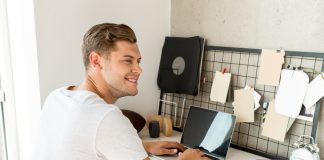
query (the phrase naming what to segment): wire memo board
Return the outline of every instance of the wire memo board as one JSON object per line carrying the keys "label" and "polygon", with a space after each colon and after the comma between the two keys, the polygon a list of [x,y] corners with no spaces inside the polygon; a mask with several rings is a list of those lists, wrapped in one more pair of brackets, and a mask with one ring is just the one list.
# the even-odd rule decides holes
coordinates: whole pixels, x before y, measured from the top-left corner
{"label": "wire memo board", "polygon": [[[255,121],[252,123],[238,123],[236,124],[231,143],[231,147],[239,149],[273,159],[288,159],[292,149],[292,145],[302,134],[311,135],[315,140],[320,110],[321,101],[317,102],[312,117],[307,119],[296,119],[286,135],[285,141],[281,142],[261,135],[262,116],[263,112],[262,106],[262,102],[268,102],[274,98],[278,87],[262,85],[257,84],[257,79],[261,49],[234,48],[232,47],[206,46],[203,61],[201,75],[205,78],[204,82],[201,82],[199,94],[198,96],[170,93],[160,93],[159,114],[172,118],[175,130],[182,131],[184,125],[186,121],[190,105],[200,106],[200,107],[229,113],[233,114],[233,105],[232,107],[233,97],[233,90],[244,88],[247,84],[252,87],[263,97],[260,101],[261,107],[255,111]],[[282,68],[286,68],[288,64],[296,67],[300,67],[310,76],[310,81],[317,76],[316,72],[324,72],[324,66],[323,62],[324,58],[324,53],[285,51],[285,62]],[[232,99],[224,104],[216,102],[210,100],[210,92],[213,80],[214,73],[223,69],[224,67],[232,74],[229,93],[228,99]]]}

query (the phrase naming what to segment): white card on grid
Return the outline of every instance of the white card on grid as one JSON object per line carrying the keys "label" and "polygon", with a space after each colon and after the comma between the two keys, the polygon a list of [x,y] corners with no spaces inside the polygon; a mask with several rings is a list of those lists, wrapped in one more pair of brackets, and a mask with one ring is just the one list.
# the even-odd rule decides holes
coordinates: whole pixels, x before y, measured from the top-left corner
{"label": "white card on grid", "polygon": [[287,126],[289,125],[289,117],[276,113],[275,108],[276,108],[275,104],[275,100],[273,100],[269,102],[269,106],[268,107],[265,119],[265,121],[262,125],[261,135],[264,136],[274,139],[279,141],[284,142],[287,130]]}
{"label": "white card on grid", "polygon": [[[256,110],[260,107],[260,103],[259,102],[261,98],[261,95],[254,90],[254,110]],[[251,87],[247,85],[246,85],[244,89],[251,89]],[[233,105],[234,107],[234,102],[232,103]]]}
{"label": "white card on grid", "polygon": [[277,50],[262,49],[261,55],[260,58],[260,65],[258,73],[258,81],[257,79],[258,84],[261,84],[274,86],[278,86],[280,78],[280,74],[282,66],[282,65],[284,62],[284,58],[285,52],[284,50],[280,50],[280,52],[277,52]]}
{"label": "white card on grid", "polygon": [[235,99],[234,113],[237,117],[236,122],[254,122],[254,94],[253,89],[240,89],[234,91],[234,101]]}
{"label": "white card on grid", "polygon": [[308,84],[307,91],[304,98],[303,103],[304,105],[307,109],[311,107],[320,99],[324,96],[324,80],[322,76],[320,74]]}
{"label": "white card on grid", "polygon": [[224,104],[226,102],[226,98],[228,93],[231,77],[231,75],[230,73],[226,73],[222,74],[224,73],[217,71],[216,70],[210,94],[210,98],[212,101],[216,101]]}
{"label": "white card on grid", "polygon": [[307,74],[300,70],[293,70],[283,69],[281,73],[281,78],[280,82],[276,96],[275,103],[275,111],[280,114],[291,117],[295,118],[299,115],[307,88],[308,82],[309,82],[309,78]]}

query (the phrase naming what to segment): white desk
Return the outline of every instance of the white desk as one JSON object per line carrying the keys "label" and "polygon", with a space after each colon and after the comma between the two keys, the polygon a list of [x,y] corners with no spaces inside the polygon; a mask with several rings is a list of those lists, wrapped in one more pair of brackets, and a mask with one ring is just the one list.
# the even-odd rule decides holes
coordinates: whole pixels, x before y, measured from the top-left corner
{"label": "white desk", "polygon": [[[227,154],[226,160],[268,160],[268,158],[266,158],[256,155],[243,151],[236,149],[230,147]],[[156,138],[150,138],[147,127],[145,127],[139,134],[140,138],[144,141],[173,141],[180,142],[182,133],[177,131],[173,131],[173,136],[169,137],[165,137],[161,132],[160,137]],[[178,158],[175,156],[171,157],[165,156],[163,156],[163,159],[171,160],[175,160]]]}

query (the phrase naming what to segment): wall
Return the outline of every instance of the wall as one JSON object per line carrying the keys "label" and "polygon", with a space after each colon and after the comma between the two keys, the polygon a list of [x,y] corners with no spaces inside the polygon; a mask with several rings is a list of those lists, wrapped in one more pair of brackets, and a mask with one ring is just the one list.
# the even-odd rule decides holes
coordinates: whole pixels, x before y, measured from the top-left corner
{"label": "wall", "polygon": [[191,0],[178,0],[171,3],[171,34],[185,36],[200,35],[208,39],[208,44],[213,45],[253,48],[278,48],[282,47],[288,50],[311,51],[324,51],[324,34],[323,30],[324,26],[324,1],[317,0],[311,1],[304,1],[288,0],[284,1],[276,0],[269,1],[247,0],[238,1],[232,0],[220,0],[216,1],[210,0],[203,0],[199,1]]}
{"label": "wall", "polygon": [[[179,0],[175,1],[171,1],[171,36],[188,36],[199,35],[206,38],[208,45],[212,45],[249,48],[266,48],[277,49],[282,48],[287,50],[304,51],[324,52],[324,1],[317,0],[311,1],[304,1],[288,0],[284,1],[278,0],[266,1],[252,0],[244,0],[240,1],[230,0],[220,0],[216,1],[210,0]],[[318,142],[321,149],[324,149],[324,118],[323,103],[318,132]],[[324,153],[322,150],[321,157],[324,157]]]}
{"label": "wall", "polygon": [[63,86],[80,84],[83,79],[84,70],[82,62],[80,45],[81,45],[83,34],[92,26],[98,23],[108,22],[121,23],[125,23],[132,27],[137,35],[139,47],[143,58],[141,63],[143,70],[139,83],[139,93],[137,96],[124,98],[116,103],[119,105],[138,112],[145,115],[157,113],[158,107],[159,90],[156,84],[157,73],[161,51],[165,36],[170,34],[170,1],[159,0],[157,1],[143,0],[139,1],[119,0],[93,0],[85,1],[71,0],[67,1],[63,0],[35,0],[35,10],[37,39],[39,70],[41,98],[43,104],[47,95],[54,89]]}

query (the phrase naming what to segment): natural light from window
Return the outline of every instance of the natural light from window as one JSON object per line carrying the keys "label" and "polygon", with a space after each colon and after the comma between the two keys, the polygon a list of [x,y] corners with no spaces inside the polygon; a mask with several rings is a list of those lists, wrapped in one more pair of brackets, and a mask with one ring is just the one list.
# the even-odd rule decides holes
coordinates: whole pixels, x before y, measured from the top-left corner
{"label": "natural light from window", "polygon": [[2,82],[3,89],[6,95],[5,110],[6,130],[8,142],[8,160],[27,160],[31,153],[34,133],[37,127],[37,121],[39,117],[41,109],[40,102],[38,66],[36,43],[34,12],[33,0],[1,0],[1,42],[1,56],[0,62]]}

